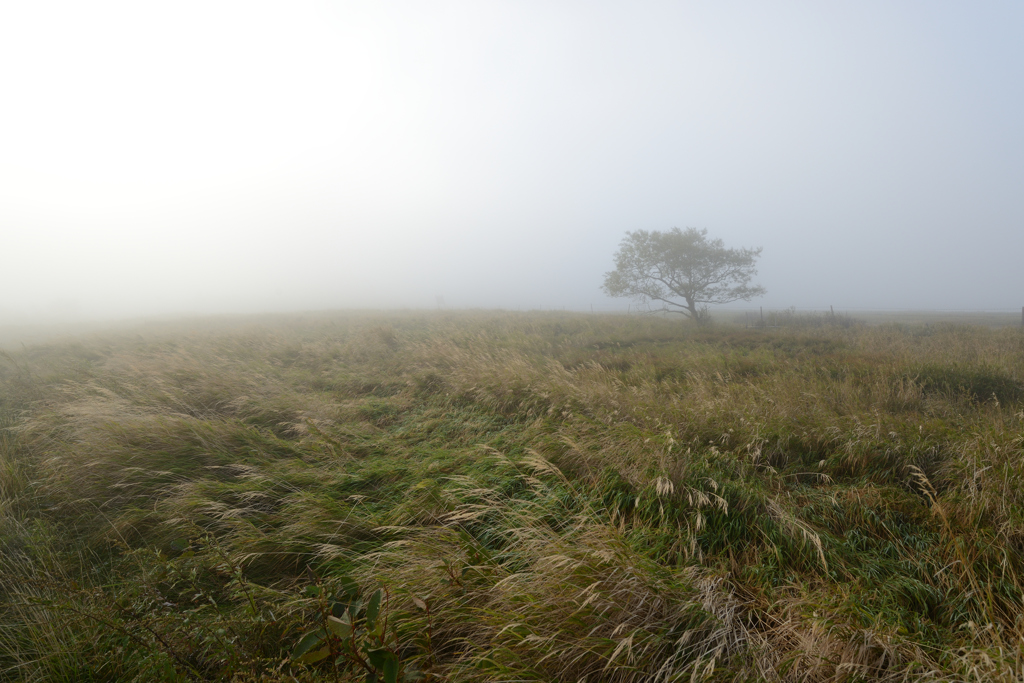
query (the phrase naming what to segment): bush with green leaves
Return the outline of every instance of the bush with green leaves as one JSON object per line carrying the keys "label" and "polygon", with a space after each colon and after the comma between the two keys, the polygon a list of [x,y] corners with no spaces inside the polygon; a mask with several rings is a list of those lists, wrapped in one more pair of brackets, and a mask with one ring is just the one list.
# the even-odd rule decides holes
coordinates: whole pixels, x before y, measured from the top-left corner
{"label": "bush with green leaves", "polygon": [[[423,680],[426,676],[409,661],[407,654],[414,644],[399,642],[399,628],[402,615],[392,608],[390,592],[382,586],[366,596],[354,579],[344,575],[332,579],[328,585],[318,580],[304,591],[307,596],[316,600],[316,627],[303,634],[291,652],[291,660],[297,664],[313,665],[317,664],[344,675],[364,675],[367,683]],[[429,608],[424,600],[413,596],[413,604],[429,614]]]}

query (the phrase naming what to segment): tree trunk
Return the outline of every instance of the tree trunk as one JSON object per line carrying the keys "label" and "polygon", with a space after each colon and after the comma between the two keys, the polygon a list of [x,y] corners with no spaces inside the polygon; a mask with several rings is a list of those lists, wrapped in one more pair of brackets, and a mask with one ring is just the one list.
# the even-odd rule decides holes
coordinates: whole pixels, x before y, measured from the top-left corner
{"label": "tree trunk", "polygon": [[686,300],[689,318],[699,323],[701,322],[695,303],[691,298],[687,297]]}

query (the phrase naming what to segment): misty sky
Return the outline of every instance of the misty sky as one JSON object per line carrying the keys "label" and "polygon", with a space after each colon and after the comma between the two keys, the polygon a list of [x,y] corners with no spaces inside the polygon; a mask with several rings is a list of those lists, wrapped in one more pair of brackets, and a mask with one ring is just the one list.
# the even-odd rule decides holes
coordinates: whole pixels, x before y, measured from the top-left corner
{"label": "misty sky", "polygon": [[731,246],[764,246],[757,280],[769,293],[752,307],[1010,309],[1024,305],[1024,2],[634,2],[566,1],[368,2],[67,1],[0,2],[0,318],[31,313],[95,316],[381,307],[435,308],[439,295],[450,308],[626,308],[599,289],[626,230],[702,227]]}

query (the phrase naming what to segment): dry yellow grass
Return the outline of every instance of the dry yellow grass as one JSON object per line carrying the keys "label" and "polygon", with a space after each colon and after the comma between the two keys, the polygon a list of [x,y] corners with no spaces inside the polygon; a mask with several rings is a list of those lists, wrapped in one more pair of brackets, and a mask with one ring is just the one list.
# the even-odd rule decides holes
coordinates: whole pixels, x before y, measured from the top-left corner
{"label": "dry yellow grass", "polygon": [[[559,314],[434,314],[315,316],[180,326],[25,348],[0,358],[0,662],[3,680],[365,679],[354,658],[301,664],[288,657],[303,637],[326,625],[336,591],[354,579],[368,595],[379,584],[388,590],[384,611],[395,634],[375,636],[360,611],[359,642],[392,652],[413,680],[677,681],[1022,680],[1024,529],[1020,496],[1024,457],[1024,337],[1019,330],[951,325],[798,325],[782,329],[690,328],[659,319]],[[322,647],[341,654],[343,641],[324,636]]]}

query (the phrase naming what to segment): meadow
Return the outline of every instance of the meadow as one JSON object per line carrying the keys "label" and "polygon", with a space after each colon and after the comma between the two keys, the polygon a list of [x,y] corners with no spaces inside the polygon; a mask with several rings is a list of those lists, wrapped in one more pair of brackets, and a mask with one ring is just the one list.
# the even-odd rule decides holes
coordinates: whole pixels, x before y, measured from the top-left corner
{"label": "meadow", "polygon": [[0,680],[9,681],[1024,681],[1024,335],[1021,329],[956,323],[866,323],[840,316],[788,314],[766,329],[722,323],[701,328],[654,317],[565,313],[414,312],[311,315],[184,321],[36,343],[0,353]]}

